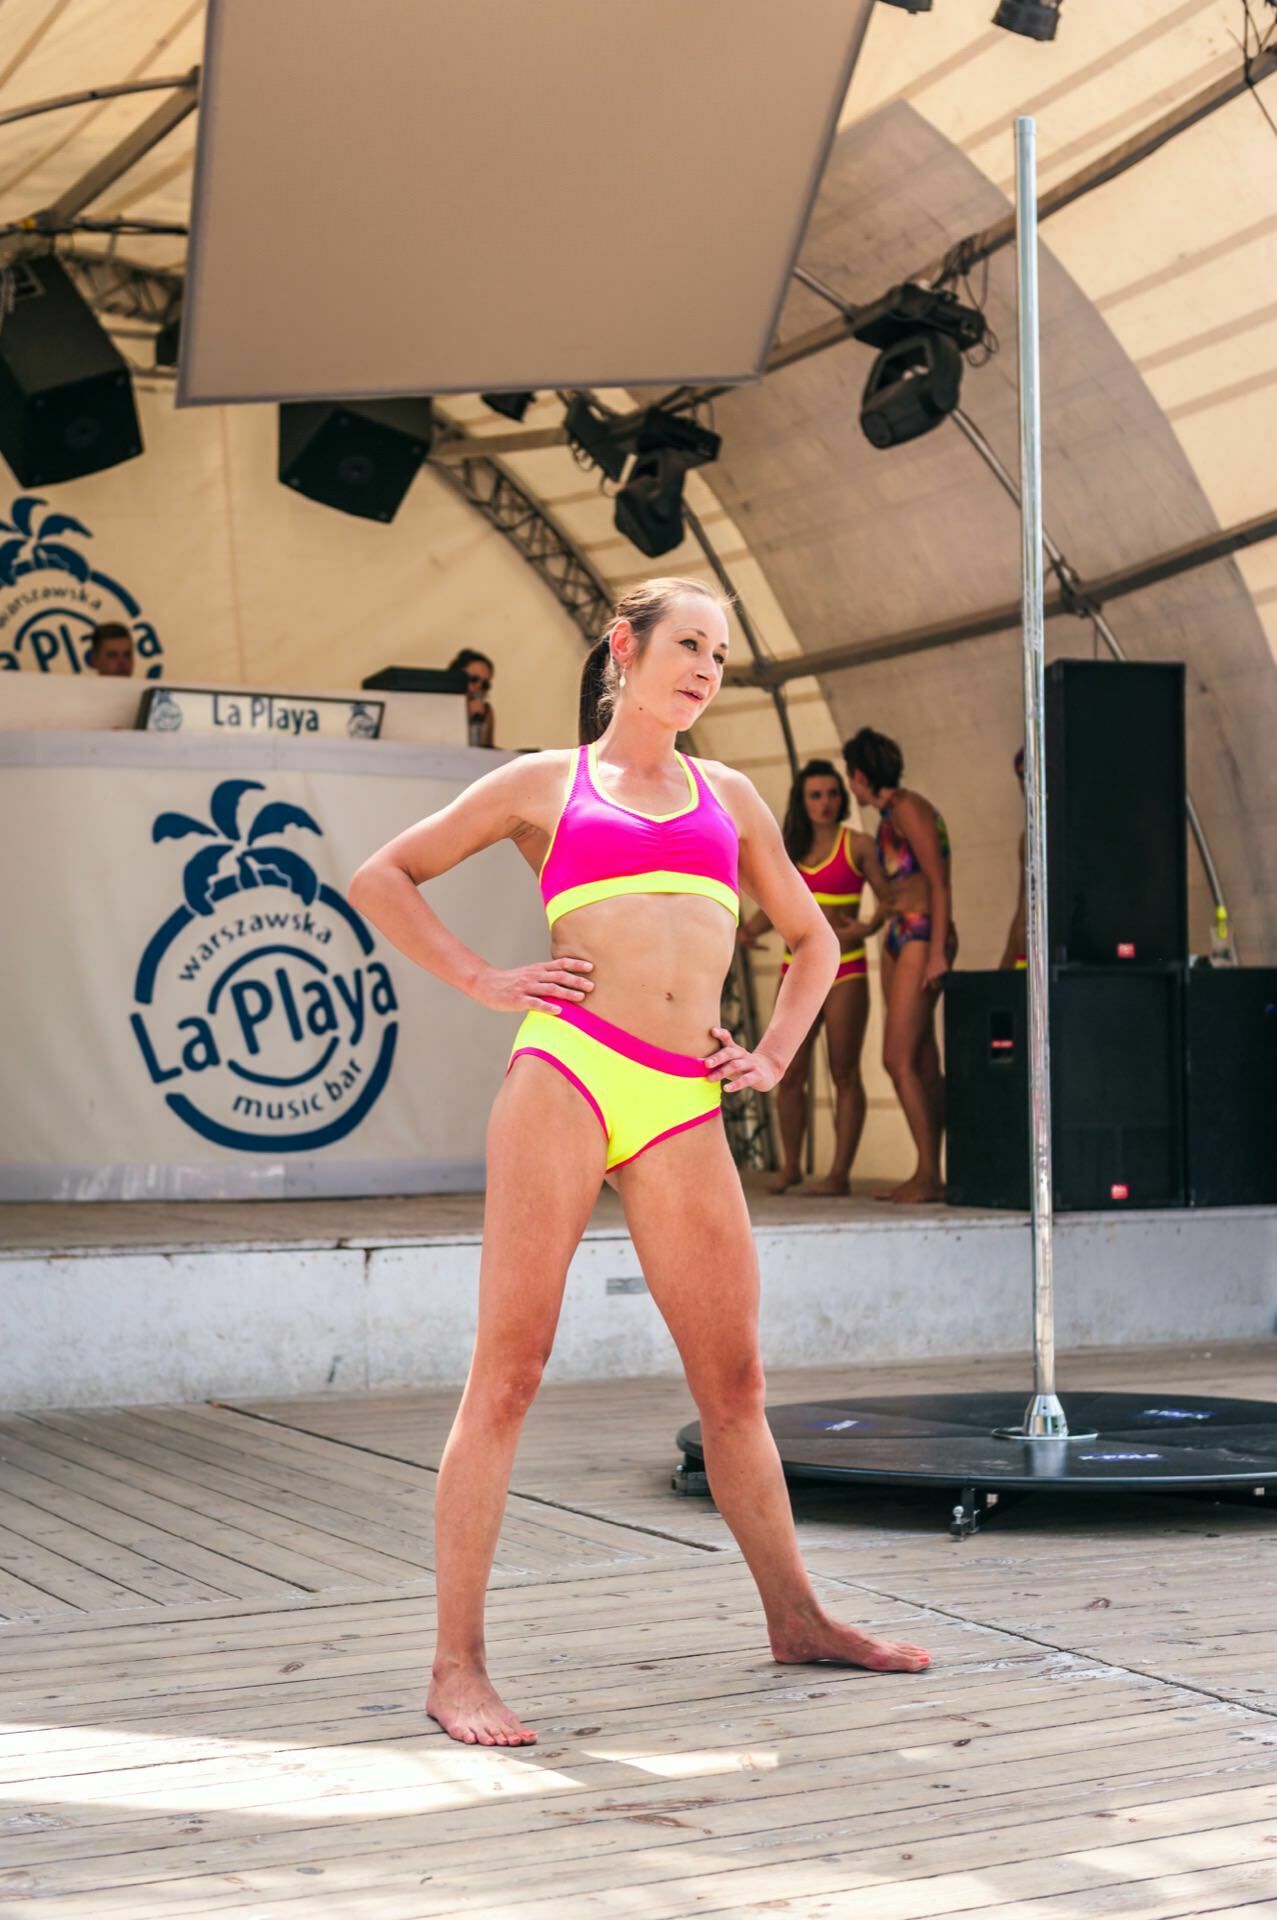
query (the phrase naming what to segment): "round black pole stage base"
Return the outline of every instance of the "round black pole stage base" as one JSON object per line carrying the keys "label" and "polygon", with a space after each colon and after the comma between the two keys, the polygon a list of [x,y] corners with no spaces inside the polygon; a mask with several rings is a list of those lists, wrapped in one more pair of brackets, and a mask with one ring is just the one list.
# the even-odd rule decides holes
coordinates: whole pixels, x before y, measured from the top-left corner
{"label": "round black pole stage base", "polygon": [[[949,1531],[959,1539],[977,1530],[983,1514],[1009,1491],[1089,1494],[1140,1491],[1215,1492],[1262,1502],[1266,1488],[1277,1488],[1277,1403],[1182,1395],[1153,1388],[1142,1393],[1080,1392],[1062,1396],[1070,1429],[1092,1437],[1036,1440],[996,1438],[996,1430],[1020,1425],[1030,1393],[954,1393],[799,1403],[770,1408],[767,1415],[788,1479],[797,1482],[842,1482],[879,1487],[938,1487],[960,1491]],[[708,1492],[698,1422],[677,1433],[683,1459],[672,1480],[677,1493]]]}

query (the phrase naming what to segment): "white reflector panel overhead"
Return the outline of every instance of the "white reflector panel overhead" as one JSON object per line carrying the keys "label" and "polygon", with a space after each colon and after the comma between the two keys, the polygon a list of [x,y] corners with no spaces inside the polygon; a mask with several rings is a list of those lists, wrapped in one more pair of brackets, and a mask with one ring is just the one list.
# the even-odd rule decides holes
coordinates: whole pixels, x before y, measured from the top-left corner
{"label": "white reflector panel overhead", "polygon": [[228,0],[209,0],[179,400],[185,404],[484,390],[737,381],[761,372],[872,0],[635,0]]}

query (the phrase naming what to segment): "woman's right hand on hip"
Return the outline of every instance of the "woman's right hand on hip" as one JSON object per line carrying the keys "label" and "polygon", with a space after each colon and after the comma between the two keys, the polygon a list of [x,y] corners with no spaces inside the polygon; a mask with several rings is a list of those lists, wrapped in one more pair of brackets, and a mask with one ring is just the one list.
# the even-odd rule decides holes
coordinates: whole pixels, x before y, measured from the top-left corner
{"label": "woman's right hand on hip", "polygon": [[592,972],[593,962],[560,956],[512,969],[487,969],[473,985],[470,997],[491,1010],[524,1012],[533,1009],[559,1014],[563,1001],[581,1003],[592,990],[593,982],[584,976]]}

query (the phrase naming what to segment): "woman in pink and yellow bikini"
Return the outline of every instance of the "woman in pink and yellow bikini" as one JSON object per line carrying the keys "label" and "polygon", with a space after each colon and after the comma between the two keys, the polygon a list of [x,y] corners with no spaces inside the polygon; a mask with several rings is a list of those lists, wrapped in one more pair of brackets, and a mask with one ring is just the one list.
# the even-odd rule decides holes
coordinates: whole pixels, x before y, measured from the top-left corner
{"label": "woman in pink and yellow bikini", "polygon": [[[457,1741],[517,1747],[537,1737],[499,1697],[486,1671],[484,1600],[520,1429],[551,1349],[567,1271],[606,1174],[612,1174],[648,1287],[674,1337],[698,1411],[710,1489],[757,1583],[773,1657],[784,1664],[829,1661],[883,1671],[921,1671],[929,1662],[922,1648],[886,1642],[834,1620],[822,1609],[799,1554],[783,1473],[766,1419],[758,1331],[758,1267],[748,1213],[720,1119],[723,1094],[775,1087],[818,1013],[839,965],[839,940],[787,857],[775,821],[749,781],[726,766],[678,753],[674,739],[702,716],[720,687],[729,646],[725,605],[695,582],[658,578],[627,591],[583,672],[580,748],[522,755],[481,778],[454,801],[394,839],[361,867],[350,888],[351,903],[411,960],[492,1010],[524,1014],[489,1124],[487,1191],[476,1339],[469,1376],[440,1467],[436,1506],[438,1626],[427,1712]],[[551,931],[551,958],[508,970],[493,968],[450,933],[418,889],[500,839],[511,839],[539,878]],[[784,938],[792,957],[770,1023],[755,1049],[747,1052],[720,1026],[719,995],[732,958],[742,883]]]}

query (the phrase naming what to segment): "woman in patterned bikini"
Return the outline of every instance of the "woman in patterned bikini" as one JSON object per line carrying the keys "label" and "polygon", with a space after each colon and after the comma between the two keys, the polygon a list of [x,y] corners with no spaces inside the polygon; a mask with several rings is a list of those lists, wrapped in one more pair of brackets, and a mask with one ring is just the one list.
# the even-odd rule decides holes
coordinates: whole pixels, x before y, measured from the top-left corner
{"label": "woman in patterned bikini", "polygon": [[[922,1671],[929,1659],[921,1648],[881,1641],[833,1619],[821,1607],[799,1553],[784,1475],[767,1422],[757,1334],[758,1267],[750,1221],[720,1119],[723,1092],[774,1088],[821,1007],[837,966],[838,941],[786,855],[776,823],[749,781],[722,764],[690,762],[674,745],[720,689],[729,634],[722,601],[692,581],[647,581],[624,595],[582,678],[581,748],[517,756],[373,855],[351,883],[351,903],[412,960],[488,1008],[525,1015],[489,1125],[487,1186],[476,1342],[469,1376],[441,1464],[436,1495],[437,1640],[427,1711],[454,1740],[497,1746],[523,1746],[537,1737],[501,1700],[487,1675],[483,1605],[519,1432],[551,1349],[567,1268],[611,1168],[650,1292],[677,1344],[697,1407],[711,1491],[757,1583],[774,1659],[786,1663],[826,1660],[884,1671]],[[418,888],[498,840],[511,839],[539,877],[551,930],[552,957],[508,970],[491,967],[448,930]],[[786,939],[794,957],[765,1034],[750,1052],[720,1026],[719,998],[735,941],[739,877]]]}
{"label": "woman in patterned bikini", "polygon": [[[869,1012],[869,987],[865,941],[885,920],[885,883],[871,838],[847,825],[851,797],[833,762],[818,758],[805,764],[792,785],[782,830],[785,848],[840,940],[839,968],[823,1007],[782,1078],[776,1093],[784,1164],[768,1185],[773,1194],[796,1189],[803,1195],[845,1195],[868,1108],[860,1065]],[[817,1028],[824,1025],[830,1073],[835,1092],[835,1140],[832,1168],[824,1179],[802,1187],[801,1159],[807,1120],[807,1079]],[[771,925],[761,909],[741,925],[740,943],[752,948]],[[862,890],[867,879],[879,903],[874,919],[866,923],[859,918]],[[787,951],[780,967],[782,982],[791,958]]]}
{"label": "woman in patterned bikini", "polygon": [[902,1105],[917,1151],[917,1168],[905,1184],[876,1196],[906,1205],[943,1200],[944,1194],[939,1157],[943,1127],[943,1079],[934,1025],[939,994],[958,947],[952,918],[951,855],[946,823],[929,800],[900,785],[904,762],[898,745],[886,736],[864,727],[842,748],[851,787],[859,803],[879,810],[876,851],[890,890],[891,911],[883,946],[882,975],[886,1011],[883,1061]]}

